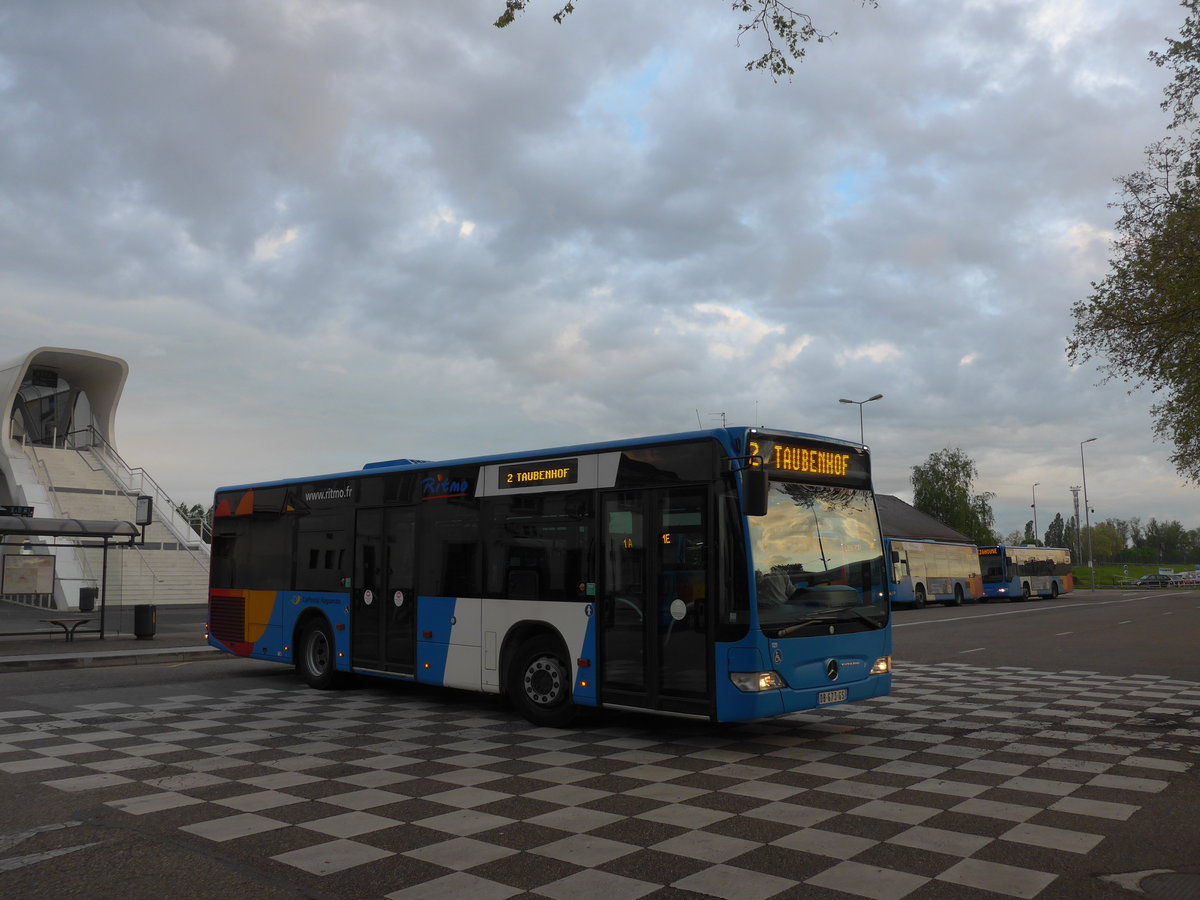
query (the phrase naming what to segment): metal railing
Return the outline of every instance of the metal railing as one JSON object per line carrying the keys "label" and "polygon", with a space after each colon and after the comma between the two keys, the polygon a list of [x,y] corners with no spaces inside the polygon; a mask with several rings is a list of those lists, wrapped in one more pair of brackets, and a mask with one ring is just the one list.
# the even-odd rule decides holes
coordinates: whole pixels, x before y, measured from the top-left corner
{"label": "metal railing", "polygon": [[[155,518],[169,530],[183,549],[187,550],[202,565],[207,569],[211,534],[207,522],[201,522],[201,534],[196,531],[194,522],[178,513],[177,505],[145,469],[130,466],[102,434],[91,427],[68,434],[65,438],[66,445],[74,449],[91,449],[115,483],[136,494],[154,497]],[[78,435],[87,435],[87,442],[83,443],[78,440]],[[136,503],[136,496],[130,501]]]}

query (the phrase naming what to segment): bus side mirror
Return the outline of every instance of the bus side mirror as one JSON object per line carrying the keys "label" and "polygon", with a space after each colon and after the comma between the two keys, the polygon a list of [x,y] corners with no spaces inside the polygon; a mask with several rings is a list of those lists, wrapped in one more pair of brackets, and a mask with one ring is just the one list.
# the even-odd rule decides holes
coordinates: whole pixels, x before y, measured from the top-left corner
{"label": "bus side mirror", "polygon": [[769,481],[767,472],[761,468],[744,468],[742,472],[742,479],[744,506],[746,516],[765,516],[768,510]]}

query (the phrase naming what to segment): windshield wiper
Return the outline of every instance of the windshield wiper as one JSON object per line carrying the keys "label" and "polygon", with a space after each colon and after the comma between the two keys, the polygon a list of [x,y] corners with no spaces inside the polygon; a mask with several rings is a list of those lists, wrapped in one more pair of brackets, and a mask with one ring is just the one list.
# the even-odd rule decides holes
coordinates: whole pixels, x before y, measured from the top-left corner
{"label": "windshield wiper", "polygon": [[834,616],[815,616],[801,621],[776,632],[775,637],[785,637],[807,626],[814,624],[835,623],[842,620],[838,617]]}
{"label": "windshield wiper", "polygon": [[857,609],[844,610],[875,629],[884,627],[884,622],[869,616]]}
{"label": "windshield wiper", "polygon": [[846,608],[838,611],[834,614],[824,614],[810,617],[780,630],[776,633],[774,637],[785,637],[801,629],[814,624],[835,624],[850,621],[847,617],[841,614],[846,613],[874,629],[884,628],[884,622],[871,618],[857,609]]}

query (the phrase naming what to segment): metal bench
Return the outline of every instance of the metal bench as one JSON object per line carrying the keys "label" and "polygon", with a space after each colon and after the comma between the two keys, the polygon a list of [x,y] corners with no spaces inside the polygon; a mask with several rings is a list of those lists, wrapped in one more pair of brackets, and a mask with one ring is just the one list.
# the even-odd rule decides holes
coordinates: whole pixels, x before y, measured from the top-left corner
{"label": "metal bench", "polygon": [[61,617],[52,619],[41,619],[40,621],[45,623],[59,626],[63,631],[66,641],[70,642],[74,640],[75,632],[78,627],[94,620],[95,617]]}

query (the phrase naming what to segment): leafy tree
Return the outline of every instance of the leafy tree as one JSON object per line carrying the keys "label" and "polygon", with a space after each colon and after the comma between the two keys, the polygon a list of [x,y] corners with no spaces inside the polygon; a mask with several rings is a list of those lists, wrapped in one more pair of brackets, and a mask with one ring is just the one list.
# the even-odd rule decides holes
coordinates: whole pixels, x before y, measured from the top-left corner
{"label": "leafy tree", "polygon": [[1130,529],[1128,521],[1117,518],[1110,517],[1104,521],[1113,526],[1120,538],[1122,551],[1128,547]]}
{"label": "leafy tree", "polygon": [[995,517],[989,501],[995,496],[992,492],[973,493],[974,481],[978,474],[976,464],[960,449],[947,449],[931,454],[924,464],[912,467],[911,481],[914,491],[913,507],[969,537],[978,545],[997,543],[997,538],[992,529]]}
{"label": "leafy tree", "polygon": [[1079,545],[1079,528],[1076,518],[1073,514],[1065,523],[1063,534],[1063,542],[1060,546],[1066,547],[1071,550],[1074,562],[1078,565],[1082,563],[1084,555]]}
{"label": "leafy tree", "polygon": [[1151,548],[1147,546],[1140,546],[1126,551],[1125,558],[1132,563],[1145,564],[1150,563],[1155,561],[1155,551]]}
{"label": "leafy tree", "polygon": [[1102,562],[1116,562],[1125,548],[1117,531],[1111,523],[1105,522],[1092,526],[1092,550],[1094,560]]}
{"label": "leafy tree", "polygon": [[1132,546],[1137,547],[1143,545],[1144,541],[1144,534],[1141,523],[1140,517],[1134,517],[1129,520],[1129,542]]}
{"label": "leafy tree", "polygon": [[1144,535],[1145,547],[1152,551],[1151,560],[1162,563],[1174,563],[1185,559],[1192,547],[1190,535],[1177,520],[1159,523],[1153,516],[1146,525]]}
{"label": "leafy tree", "polygon": [[1034,524],[1033,520],[1026,521],[1022,543],[1029,545],[1041,546],[1042,542],[1037,537],[1034,530]]}
{"label": "leafy tree", "polygon": [[1064,522],[1061,513],[1056,514],[1045,534],[1045,546],[1052,547],[1063,547],[1067,546],[1064,542]]}
{"label": "leafy tree", "polygon": [[1066,349],[1072,365],[1102,358],[1103,381],[1119,378],[1135,387],[1148,386],[1161,398],[1152,408],[1155,436],[1174,445],[1171,461],[1186,480],[1200,483],[1200,368],[1194,363],[1200,356],[1200,133],[1196,103],[1200,95],[1200,0],[1181,0],[1188,13],[1179,40],[1168,40],[1166,53],[1151,53],[1151,61],[1172,71],[1174,77],[1165,90],[1164,110],[1175,113],[1168,137],[1147,148],[1145,169],[1118,179],[1121,211],[1111,249],[1110,271],[1099,283],[1093,283],[1091,296],[1072,305],[1075,327]]}
{"label": "leafy tree", "polygon": [[[750,16],[737,26],[739,46],[743,37],[751,33],[762,33],[768,48],[761,56],[748,62],[745,67],[748,71],[765,70],[775,79],[795,74],[790,61],[801,62],[806,52],[805,44],[811,41],[822,43],[834,36],[837,32],[825,32],[817,28],[811,16],[798,11],[782,0],[728,0],[732,11]],[[507,27],[515,21],[517,15],[526,9],[530,0],[505,0],[504,10],[494,24],[499,28]],[[562,24],[566,17],[575,11],[575,2],[567,0],[552,17],[556,23]],[[863,6],[877,7],[877,0],[860,0]]]}
{"label": "leafy tree", "polygon": [[1020,530],[1015,529],[1003,537],[1002,542],[1005,546],[1019,546],[1022,542],[1022,536]]}

